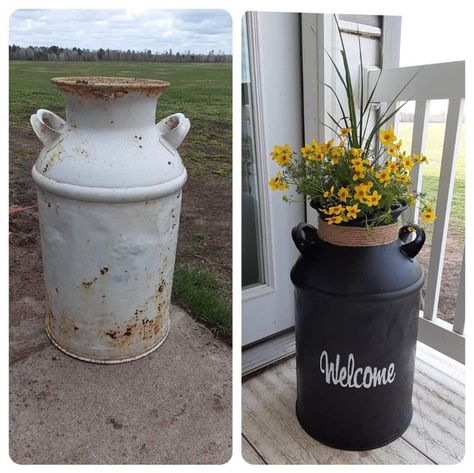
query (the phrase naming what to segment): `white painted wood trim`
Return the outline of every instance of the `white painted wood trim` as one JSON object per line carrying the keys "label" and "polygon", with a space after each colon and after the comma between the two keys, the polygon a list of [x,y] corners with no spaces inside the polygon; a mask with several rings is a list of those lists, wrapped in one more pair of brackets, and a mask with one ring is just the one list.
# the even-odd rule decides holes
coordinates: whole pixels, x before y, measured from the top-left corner
{"label": "white painted wood trim", "polygon": [[246,376],[258,370],[268,366],[289,356],[295,354],[295,334],[294,330],[290,330],[254,345],[243,349],[242,356],[242,376]]}
{"label": "white painted wood trim", "polygon": [[357,17],[350,20],[342,19],[338,15],[338,19],[341,30],[344,33],[354,34],[363,36],[368,37],[372,37],[377,38],[382,36],[382,30],[380,27],[361,23],[357,23]]}
{"label": "white painted wood trim", "polygon": [[[424,153],[425,147],[427,127],[428,123],[429,101],[423,100],[416,102],[414,120],[411,153]],[[422,186],[422,174],[420,166],[415,166],[410,173],[411,177],[411,181],[410,190],[417,193],[421,192]],[[416,206],[407,209],[404,217],[407,222],[417,224],[419,217],[419,208]]]}
{"label": "white painted wood trim", "polygon": [[[383,17],[376,15],[369,15],[347,14],[337,14],[338,18],[340,22],[347,22],[351,23],[355,25],[360,25],[360,28],[367,26],[377,28],[381,33],[381,27],[383,23]],[[357,31],[357,26],[355,30]]]}
{"label": "white painted wood trim", "polygon": [[250,300],[256,298],[265,296],[275,292],[276,290],[275,288],[266,284],[258,284],[245,288],[242,292],[242,300],[245,301]]}
{"label": "white painted wood trim", "polygon": [[[376,91],[373,97],[373,102],[382,102],[391,101],[406,84],[411,79],[418,73],[418,74],[406,88],[397,100],[401,102],[407,100],[430,100],[453,99],[462,99],[465,95],[465,61],[458,61],[456,62],[443,63],[397,68],[383,69]],[[373,87],[377,78],[376,72],[369,72],[369,87]]]}
{"label": "white painted wood trim", "polygon": [[[329,140],[333,133],[322,124],[327,122],[327,112],[334,114],[336,100],[330,90],[323,83],[327,83],[335,88],[336,80],[335,72],[325,52],[332,50],[336,40],[335,22],[331,14],[302,14],[301,18],[302,40],[302,65],[303,87],[304,135],[304,141],[308,144],[313,138],[320,142]],[[317,213],[306,202],[306,221],[317,227]]]}
{"label": "white painted wood trim", "polygon": [[453,99],[449,101],[441,166],[439,186],[437,197],[436,212],[437,218],[434,224],[428,276],[426,290],[424,311],[424,318],[432,320],[437,317],[437,312],[444,259],[453,191],[455,174],[455,170],[458,154],[458,145],[461,129],[461,125],[463,113],[463,99]]}
{"label": "white painted wood trim", "polygon": [[418,340],[436,350],[461,363],[465,364],[465,337],[462,335],[453,331],[451,324],[448,323],[440,319],[430,320],[423,317],[423,312],[420,310]]}
{"label": "white painted wood trim", "polygon": [[463,335],[465,327],[465,253],[464,253],[461,271],[457,297],[455,309],[455,316],[453,326],[453,331],[459,334]]}
{"label": "white painted wood trim", "polygon": [[382,54],[381,61],[381,69],[394,68],[399,67],[400,57],[401,31],[401,16],[383,16],[382,35],[382,46],[381,50]]}

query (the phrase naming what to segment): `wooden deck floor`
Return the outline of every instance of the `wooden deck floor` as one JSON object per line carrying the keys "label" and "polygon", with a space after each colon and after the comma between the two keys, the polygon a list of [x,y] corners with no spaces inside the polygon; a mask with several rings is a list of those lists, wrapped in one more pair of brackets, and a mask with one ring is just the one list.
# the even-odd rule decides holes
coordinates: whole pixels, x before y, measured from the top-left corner
{"label": "wooden deck floor", "polygon": [[293,357],[244,380],[242,391],[243,405],[243,433],[242,446],[244,459],[250,464],[450,464],[459,462],[464,456],[464,366],[420,343],[418,345],[413,403],[415,412],[412,424],[402,437],[385,447],[365,452],[349,452],[330,448],[314,440],[305,433],[297,422],[294,411],[296,396],[295,361]]}

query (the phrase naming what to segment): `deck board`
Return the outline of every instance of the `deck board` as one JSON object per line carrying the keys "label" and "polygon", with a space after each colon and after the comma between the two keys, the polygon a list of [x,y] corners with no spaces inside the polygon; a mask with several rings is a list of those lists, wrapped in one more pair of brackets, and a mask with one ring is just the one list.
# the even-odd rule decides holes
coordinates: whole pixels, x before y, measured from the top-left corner
{"label": "deck board", "polygon": [[245,461],[250,464],[266,464],[263,460],[255,450],[251,444],[247,441],[245,437],[243,437],[242,440],[242,455]]}
{"label": "deck board", "polygon": [[294,411],[296,397],[295,358],[291,358],[245,380],[242,387],[243,409],[243,442],[244,458],[250,463],[287,464],[449,464],[461,461],[464,453],[464,366],[419,344],[417,359],[414,393],[414,418],[412,424],[402,437],[382,448],[364,452],[350,452],[330,448],[314,440],[302,430],[296,419]]}

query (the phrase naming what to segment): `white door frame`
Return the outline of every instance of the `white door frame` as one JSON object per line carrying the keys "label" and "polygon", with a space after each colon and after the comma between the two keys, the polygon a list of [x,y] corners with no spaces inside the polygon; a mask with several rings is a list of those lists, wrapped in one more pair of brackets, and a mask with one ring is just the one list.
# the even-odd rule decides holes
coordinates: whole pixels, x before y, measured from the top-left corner
{"label": "white door frame", "polygon": [[258,169],[260,214],[265,280],[264,284],[242,290],[242,346],[248,345],[293,327],[294,316],[293,287],[288,274],[298,255],[291,238],[291,228],[305,219],[303,203],[287,203],[283,201],[281,192],[269,192],[268,180],[277,173],[278,168],[268,155],[274,145],[288,143],[297,151],[301,147],[303,138],[300,44],[300,29],[299,14],[287,13],[251,13],[247,15],[248,21],[250,74],[253,99],[253,109],[256,158]]}

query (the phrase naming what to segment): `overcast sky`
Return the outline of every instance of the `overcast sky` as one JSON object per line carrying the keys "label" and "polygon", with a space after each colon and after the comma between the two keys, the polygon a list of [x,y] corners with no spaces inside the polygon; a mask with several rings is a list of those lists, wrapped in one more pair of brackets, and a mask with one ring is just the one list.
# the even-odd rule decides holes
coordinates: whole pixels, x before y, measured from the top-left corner
{"label": "overcast sky", "polygon": [[220,50],[231,54],[232,28],[232,21],[229,14],[221,10],[42,10],[16,10],[10,17],[10,43],[22,46],[52,46],[88,48],[95,51],[100,48],[141,50],[149,49],[153,52],[162,52],[171,48],[174,52],[183,52],[189,49],[195,53],[207,53],[214,48],[216,53]]}

